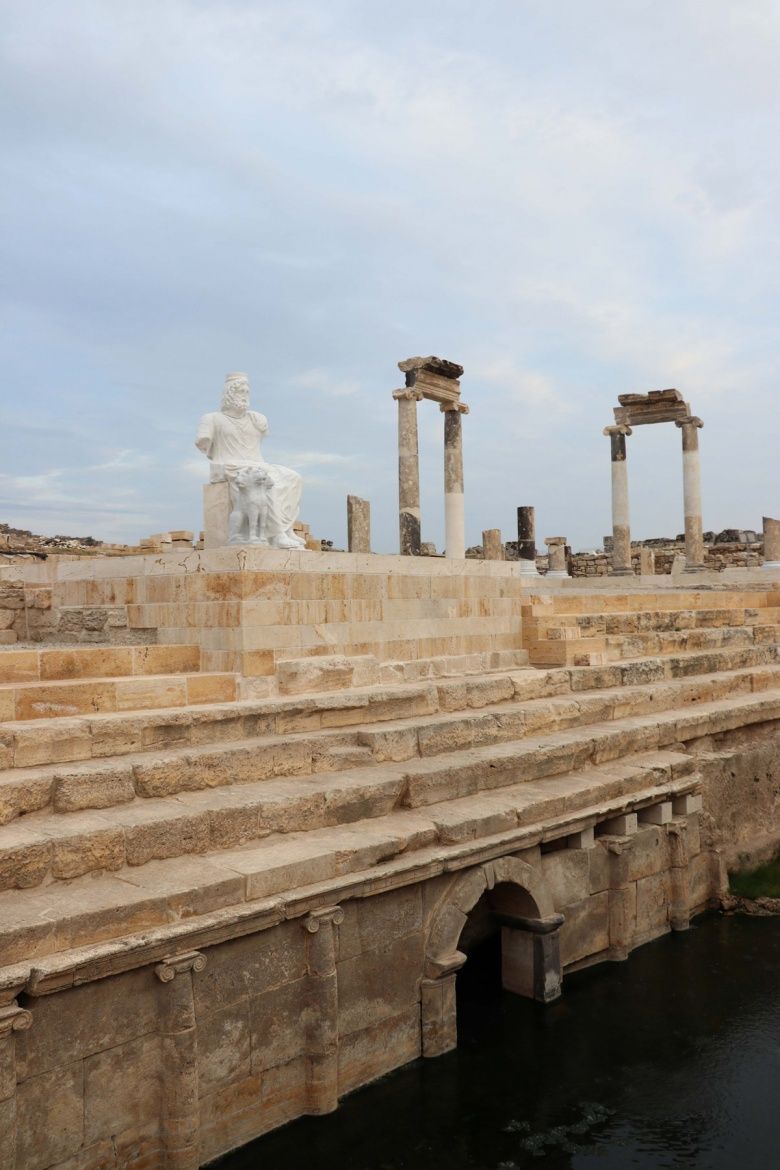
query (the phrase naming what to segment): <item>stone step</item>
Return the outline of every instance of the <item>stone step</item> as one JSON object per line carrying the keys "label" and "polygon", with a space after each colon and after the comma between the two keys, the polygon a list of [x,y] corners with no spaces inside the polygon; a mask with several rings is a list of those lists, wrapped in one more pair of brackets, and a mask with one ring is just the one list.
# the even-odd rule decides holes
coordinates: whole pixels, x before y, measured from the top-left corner
{"label": "stone step", "polygon": [[438,694],[435,685],[424,682],[277,699],[248,700],[132,712],[0,723],[0,769],[26,768],[189,746],[193,747],[254,738],[361,725],[379,720],[422,715],[438,710]]}
{"label": "stone step", "polygon": [[220,702],[233,702],[237,696],[237,677],[231,673],[201,672],[196,673],[146,674],[131,676],[0,684],[0,718],[5,722],[29,721],[79,715],[155,709],[165,709]]}
{"label": "stone step", "polygon": [[537,638],[543,638],[633,634],[648,631],[662,631],[713,628],[721,626],[764,625],[777,624],[780,619],[780,609],[772,607],[741,609],[725,607],[721,608],[690,610],[683,608],[663,611],[603,612],[588,614],[571,614],[565,613],[540,616],[532,615],[528,620],[529,627]]}
{"label": "stone step", "polygon": [[[148,861],[223,848],[273,832],[306,829],[387,815],[397,806],[419,807],[521,782],[537,781],[640,751],[650,751],[754,721],[780,717],[780,690],[697,703],[692,715],[670,704],[683,684],[666,684],[651,714],[594,722],[560,731],[550,729],[549,700],[537,714],[545,733],[518,740],[516,727],[504,728],[511,742],[497,746],[466,746],[461,741],[450,751],[409,762],[381,763],[372,768],[322,776],[302,775],[291,762],[295,756],[293,742],[224,749],[219,760],[213,749],[171,760],[150,760],[147,771],[134,771],[135,794],[123,805],[110,793],[111,804],[102,810],[31,813],[0,829],[0,889],[37,885],[50,880],[67,880],[85,873],[142,865]],[[319,741],[302,739],[297,759],[310,766]],[[273,784],[280,765],[298,776],[281,789]]]}
{"label": "stone step", "polygon": [[581,659],[591,659],[590,665],[597,665],[593,658],[600,655],[603,661],[609,662],[623,659],[649,657],[699,650],[777,643],[777,638],[769,635],[767,631],[774,631],[776,627],[748,626],[735,626],[663,632],[648,631],[620,636],[606,635],[600,638],[582,637],[529,642],[529,659],[533,665],[552,664],[579,664]]}
{"label": "stone step", "polygon": [[[570,835],[603,824],[620,812],[640,809],[696,791],[699,783],[691,758],[676,752],[646,753],[576,775],[560,776],[549,785],[519,784],[477,802],[469,798],[432,805],[424,810],[398,810],[304,832],[277,833],[240,848],[202,851],[196,855],[160,859],[98,875],[93,873],[63,881],[0,893],[0,965],[9,984],[20,976],[11,964],[35,966],[41,976],[44,957],[81,947],[92,947],[129,934],[229,910],[234,914],[246,902],[248,913],[261,913],[267,908],[283,912],[284,904],[332,887],[335,901],[346,889],[355,890],[374,880],[383,888],[396,877],[410,881],[417,870],[440,872],[479,849],[504,851],[546,842],[570,840]],[[352,811],[359,813],[359,802],[352,802]]]}
{"label": "stone step", "polygon": [[519,778],[532,781],[620,758],[630,753],[658,750],[679,743],[754,723],[780,718],[780,691],[774,690],[758,695],[739,696],[697,704],[693,711],[670,710],[603,723],[596,723],[509,743],[434,756],[407,765],[406,786],[403,801],[404,807],[420,807],[448,799],[463,797],[516,783]]}
{"label": "stone step", "polygon": [[682,708],[697,703],[780,688],[780,665],[774,664],[682,679],[623,686],[488,707],[476,713],[457,712],[427,716],[411,722],[391,722],[357,731],[357,743],[370,748],[376,761],[398,761],[520,739],[540,731],[550,732],[664,710]]}
{"label": "stone step", "polygon": [[77,679],[114,678],[142,675],[167,675],[200,671],[200,647],[193,645],[174,645],[152,644],[148,645],[108,646],[63,646],[2,651],[0,655],[0,683],[22,684]]}
{"label": "stone step", "polygon": [[529,616],[540,617],[553,614],[575,614],[653,612],[722,608],[745,609],[774,607],[780,605],[780,594],[768,590],[712,589],[685,591],[670,588],[652,592],[641,590],[623,593],[586,589],[581,592],[571,589],[542,594],[529,594],[525,597],[523,610],[529,610]]}
{"label": "stone step", "polygon": [[607,648],[606,639],[602,637],[583,637],[571,639],[556,639],[530,640],[526,643],[529,656],[529,662],[533,665],[603,665],[607,659]]}
{"label": "stone step", "polygon": [[[362,726],[370,723],[448,711],[476,709],[502,702],[521,701],[744,668],[772,664],[779,657],[776,645],[725,648],[594,667],[519,670],[503,674],[442,679],[434,683],[401,684],[390,687],[358,689],[348,692],[269,700],[253,700],[200,706],[0,724],[0,823],[16,805],[6,799],[3,812],[2,789],[13,769],[28,769],[30,788],[29,801],[19,806],[18,812],[36,808],[42,782],[58,775],[57,765],[162,751],[210,746],[264,736]],[[54,770],[41,776],[39,768]]]}
{"label": "stone step", "polygon": [[[780,686],[780,664],[768,664],[679,678],[647,678],[637,670],[638,682],[586,691],[571,689],[572,679],[564,674],[565,692],[561,694],[553,671],[546,677],[534,671],[440,685],[437,712],[338,730],[273,734],[152,752],[125,754],[93,761],[6,770],[0,774],[0,825],[47,809],[62,813],[119,806],[137,798],[168,797],[184,792],[273,780],[279,777],[329,773],[373,763],[394,762],[521,739],[534,734],[622,718]],[[604,682],[632,678],[627,667],[610,670]]]}

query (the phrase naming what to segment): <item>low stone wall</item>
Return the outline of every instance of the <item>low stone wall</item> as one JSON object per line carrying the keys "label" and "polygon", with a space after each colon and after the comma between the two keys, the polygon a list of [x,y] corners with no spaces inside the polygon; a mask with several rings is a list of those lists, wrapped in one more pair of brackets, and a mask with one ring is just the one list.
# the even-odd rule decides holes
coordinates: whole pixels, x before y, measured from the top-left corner
{"label": "low stone wall", "polygon": [[519,606],[522,586],[517,565],[505,563],[240,548],[157,556],[37,562],[4,586],[24,610],[13,610],[23,636],[35,641],[151,641],[199,644],[204,670],[237,671],[249,677],[274,675],[279,660],[322,655],[374,655],[379,662],[521,649]]}

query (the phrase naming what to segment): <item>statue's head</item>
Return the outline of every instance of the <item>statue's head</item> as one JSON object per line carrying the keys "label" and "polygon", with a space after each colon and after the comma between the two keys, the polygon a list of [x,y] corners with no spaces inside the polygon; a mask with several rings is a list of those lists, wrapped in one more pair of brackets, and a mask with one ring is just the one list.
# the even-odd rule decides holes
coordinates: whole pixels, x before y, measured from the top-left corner
{"label": "statue's head", "polygon": [[222,410],[231,413],[242,414],[248,409],[250,397],[248,376],[244,373],[236,372],[226,374],[222,399]]}

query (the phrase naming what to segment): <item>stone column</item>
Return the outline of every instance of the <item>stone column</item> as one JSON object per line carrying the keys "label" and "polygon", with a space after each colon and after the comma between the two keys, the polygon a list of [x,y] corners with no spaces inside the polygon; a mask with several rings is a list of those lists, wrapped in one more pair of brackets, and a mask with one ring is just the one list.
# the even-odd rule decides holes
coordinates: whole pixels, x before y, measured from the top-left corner
{"label": "stone column", "polygon": [[307,935],[307,965],[309,984],[307,999],[309,1022],[307,1029],[307,1050],[309,1065],[307,1112],[316,1115],[333,1112],[338,1106],[338,994],[336,965],[337,949],[337,928],[345,917],[341,907],[335,906],[310,913],[303,922]]}
{"label": "stone column", "polygon": [[704,549],[701,498],[698,430],[703,424],[699,418],[692,417],[688,420],[675,422],[682,432],[683,470],[683,491],[684,499],[686,572],[701,571],[704,567]]}
{"label": "stone column", "polygon": [[420,535],[421,529],[420,514],[419,463],[417,417],[417,402],[422,399],[422,393],[413,389],[403,389],[392,392],[398,404],[399,510],[400,555],[420,555]]}
{"label": "stone column", "polygon": [[370,505],[368,501],[352,495],[347,495],[348,551],[354,553],[370,553]]}
{"label": "stone column", "polygon": [[535,510],[533,506],[522,506],[517,508],[518,550],[519,566],[521,574],[539,576],[536,564],[535,523]]}
{"label": "stone column", "polygon": [[489,529],[482,532],[483,550],[484,560],[504,560],[505,556],[500,529]]}
{"label": "stone column", "polygon": [[568,578],[566,559],[566,538],[560,536],[543,538],[548,548],[548,571],[546,576],[552,578]]}
{"label": "stone column", "polygon": [[763,534],[764,548],[762,569],[780,569],[780,521],[767,517],[763,517]]}
{"label": "stone column", "polygon": [[562,915],[555,914],[545,918],[535,919],[499,914],[502,931],[502,987],[510,992],[545,1003],[551,1002],[560,997],[562,980],[559,938],[559,930],[564,920]]}
{"label": "stone column", "polygon": [[631,559],[628,481],[626,459],[626,436],[632,433],[630,427],[623,425],[605,427],[603,434],[610,436],[611,446],[613,542],[612,547],[612,574],[620,576],[633,574]]}
{"label": "stone column", "polygon": [[469,408],[460,402],[440,403],[440,409],[444,414],[444,480],[445,502],[445,556],[449,559],[463,559],[465,555],[465,535],[464,488],[461,415],[467,413]]}
{"label": "stone column", "polygon": [[630,880],[630,852],[633,843],[629,840],[613,840],[608,843],[609,867],[608,909],[609,919],[609,958],[618,961],[625,960],[628,956],[635,932],[636,914],[636,883]]}
{"label": "stone column", "polygon": [[163,1145],[165,1170],[198,1170],[200,1162],[198,1076],[198,1045],[193,990],[193,973],[205,969],[206,957],[195,951],[165,959],[155,967],[155,974],[166,987],[161,993],[162,1074],[160,1087],[161,1103],[161,1140]]}
{"label": "stone column", "polygon": [[[16,1049],[15,1032],[29,1028],[33,1020],[30,1012],[19,1007],[15,1001],[0,1006],[0,1170],[17,1170],[16,1141],[17,1132],[16,1101],[17,1074],[16,1067]],[[42,1124],[46,1124],[43,1117]]]}
{"label": "stone column", "polygon": [[670,895],[669,918],[671,928],[674,932],[688,930],[690,923],[690,889],[688,877],[689,854],[687,821],[676,818],[665,826],[669,844],[670,870]]}

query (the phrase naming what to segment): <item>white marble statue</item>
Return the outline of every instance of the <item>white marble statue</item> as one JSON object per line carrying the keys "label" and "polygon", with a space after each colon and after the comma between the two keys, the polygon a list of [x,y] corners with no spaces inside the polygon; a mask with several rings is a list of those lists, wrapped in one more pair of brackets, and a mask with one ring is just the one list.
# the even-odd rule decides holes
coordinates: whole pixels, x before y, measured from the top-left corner
{"label": "white marble statue", "polygon": [[232,506],[229,518],[229,544],[254,544],[268,546],[267,527],[270,490],[273,484],[272,478],[264,468],[257,466],[245,466],[237,471],[231,485]]}
{"label": "white marble statue", "polygon": [[263,489],[265,497],[264,519],[253,543],[267,543],[276,548],[289,549],[305,549],[305,542],[293,532],[293,525],[298,517],[302,488],[302,478],[297,472],[282,466],[268,464],[262,457],[261,443],[268,430],[267,419],[262,414],[249,410],[249,381],[245,373],[233,373],[226,375],[221,410],[206,414],[201,418],[195,445],[209,458],[211,466],[210,483],[228,481],[230,486],[231,512],[230,543],[240,543],[233,539],[232,516],[243,507],[236,483],[237,474],[244,468],[259,468],[270,478]]}

